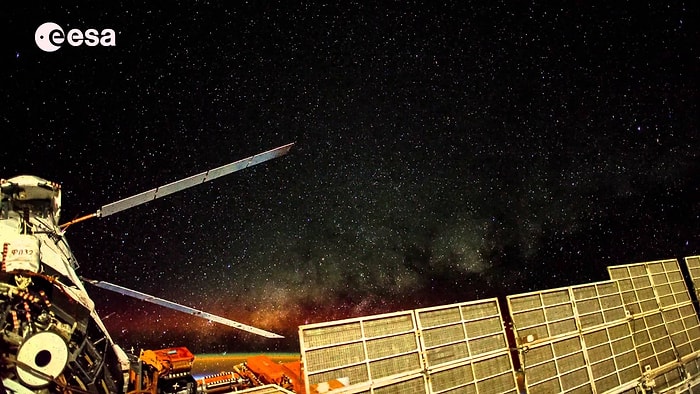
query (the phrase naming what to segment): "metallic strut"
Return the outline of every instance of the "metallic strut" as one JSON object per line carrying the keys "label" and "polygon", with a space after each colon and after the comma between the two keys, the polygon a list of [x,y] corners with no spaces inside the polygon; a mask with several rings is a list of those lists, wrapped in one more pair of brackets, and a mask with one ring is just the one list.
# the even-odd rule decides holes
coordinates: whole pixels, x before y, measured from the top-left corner
{"label": "metallic strut", "polygon": [[149,190],[103,206],[96,212],[95,216],[100,217],[104,217],[145,203],[165,196],[212,180],[255,165],[284,155],[288,153],[294,143],[290,143],[225,165]]}
{"label": "metallic strut", "polygon": [[166,300],[150,295],[126,288],[112,283],[82,278],[86,282],[98,287],[138,299],[162,306],[199,317],[235,328],[265,337],[270,338],[284,338],[283,336],[241,323],[216,315],[212,314]]}

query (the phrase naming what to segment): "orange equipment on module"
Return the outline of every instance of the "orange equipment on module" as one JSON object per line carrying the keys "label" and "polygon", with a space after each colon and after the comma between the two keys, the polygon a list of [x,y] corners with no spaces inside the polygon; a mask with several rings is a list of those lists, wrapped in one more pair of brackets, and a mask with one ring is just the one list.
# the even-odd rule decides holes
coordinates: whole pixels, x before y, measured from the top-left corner
{"label": "orange equipment on module", "polygon": [[196,382],[191,375],[191,371],[195,356],[186,347],[178,347],[159,350],[143,350],[130,372],[130,383],[131,393],[196,393]]}
{"label": "orange equipment on module", "polygon": [[266,385],[275,385],[295,393],[304,393],[304,385],[301,379],[301,365],[300,361],[282,364],[276,362],[264,355],[250,357],[244,363],[234,366],[232,372],[223,372],[196,380],[192,377],[191,372],[195,357],[186,347],[178,347],[159,350],[142,350],[138,360],[133,360],[130,375],[130,390],[128,394],[166,394],[229,393]]}
{"label": "orange equipment on module", "polygon": [[145,350],[141,352],[140,359],[146,364],[155,366],[157,370],[163,374],[170,374],[186,372],[190,372],[192,368],[195,356],[185,347],[177,347],[179,348],[174,348],[158,350]]}
{"label": "orange equipment on module", "polygon": [[233,372],[222,372],[218,374],[207,376],[197,380],[197,389],[198,393],[228,393],[250,388],[273,384],[296,393],[303,393],[304,387],[299,378],[300,366],[300,361],[284,364],[275,362],[265,355],[251,357],[241,364],[235,366]]}
{"label": "orange equipment on module", "polygon": [[276,363],[268,357],[263,355],[259,355],[247,359],[245,364],[250,371],[254,373],[262,384],[275,384],[283,388],[299,393],[304,393],[304,387],[300,377],[301,365],[299,361],[283,364]]}
{"label": "orange equipment on module", "polygon": [[250,381],[237,371],[238,372],[222,372],[214,375],[210,375],[197,380],[198,392],[203,393],[227,393],[232,391],[236,391],[250,387]]}

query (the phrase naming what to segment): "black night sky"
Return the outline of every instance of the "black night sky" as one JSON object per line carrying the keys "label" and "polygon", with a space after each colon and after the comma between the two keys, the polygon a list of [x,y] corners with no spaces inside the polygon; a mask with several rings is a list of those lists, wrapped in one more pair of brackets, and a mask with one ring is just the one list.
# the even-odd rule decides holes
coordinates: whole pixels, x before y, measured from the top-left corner
{"label": "black night sky", "polygon": [[[297,325],[493,297],[607,279],[606,266],[700,254],[700,209],[698,143],[698,11],[694,2],[572,2],[554,6],[547,2],[451,2],[445,5],[404,2],[381,5],[268,2],[132,2],[69,6],[51,2],[41,6],[3,4],[6,28],[1,77],[2,178],[29,173],[63,184],[63,221],[94,211],[106,203],[290,142],[297,143],[287,156],[113,216],[71,226],[67,234],[83,276],[112,282],[285,335],[285,340],[263,339],[94,288],[89,289],[115,340],[125,347],[188,346],[194,353],[253,351],[297,351]],[[34,42],[35,29],[44,22],[54,22],[66,29],[115,29],[115,47],[62,45],[55,53],[41,51]]]}

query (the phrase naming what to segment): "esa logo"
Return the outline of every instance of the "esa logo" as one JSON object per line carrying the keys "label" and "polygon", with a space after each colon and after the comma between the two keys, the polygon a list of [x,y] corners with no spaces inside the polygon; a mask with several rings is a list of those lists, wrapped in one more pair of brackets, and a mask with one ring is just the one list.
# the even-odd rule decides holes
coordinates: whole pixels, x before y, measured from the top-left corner
{"label": "esa logo", "polygon": [[63,29],[58,24],[51,22],[46,22],[38,27],[35,33],[35,41],[38,47],[44,51],[49,52],[53,52],[59,49],[65,41],[72,46],[79,46],[83,44],[92,47],[99,45],[104,46],[115,46],[116,35],[114,29],[104,29],[100,32],[95,29],[87,29],[84,32],[78,29],[72,29],[65,33]]}

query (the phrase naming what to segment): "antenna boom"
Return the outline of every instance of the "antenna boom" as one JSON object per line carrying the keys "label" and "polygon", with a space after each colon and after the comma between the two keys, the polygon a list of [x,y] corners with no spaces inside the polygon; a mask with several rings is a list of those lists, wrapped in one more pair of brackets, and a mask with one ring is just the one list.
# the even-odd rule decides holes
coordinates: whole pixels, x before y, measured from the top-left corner
{"label": "antenna boom", "polygon": [[100,217],[104,217],[145,203],[168,195],[212,180],[255,165],[272,159],[280,157],[288,153],[294,143],[290,143],[222,166],[149,190],[103,206],[96,212],[95,216]]}
{"label": "antenna boom", "polygon": [[95,286],[121,294],[162,306],[209,320],[268,338],[284,338],[283,336],[254,327],[219,316],[179,304],[147,294],[143,293],[104,281],[100,281],[82,278],[85,281]]}

